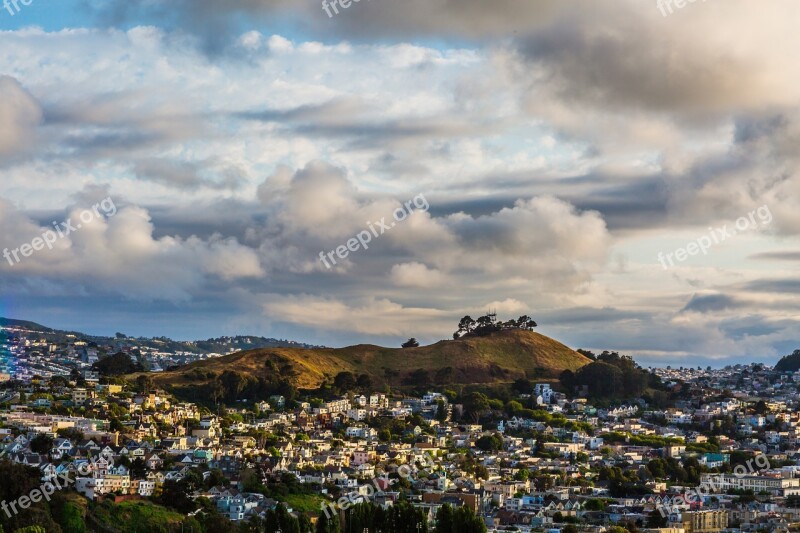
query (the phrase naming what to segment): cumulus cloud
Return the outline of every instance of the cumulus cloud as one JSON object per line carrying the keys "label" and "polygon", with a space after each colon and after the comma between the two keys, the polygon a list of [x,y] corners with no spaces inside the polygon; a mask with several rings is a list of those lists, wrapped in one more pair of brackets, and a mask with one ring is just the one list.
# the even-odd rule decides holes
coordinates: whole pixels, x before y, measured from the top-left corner
{"label": "cumulus cloud", "polygon": [[431,269],[419,262],[412,262],[394,265],[391,270],[391,278],[393,282],[399,286],[422,288],[442,287],[446,283],[447,277],[441,272],[435,269]]}
{"label": "cumulus cloud", "polygon": [[0,76],[0,161],[6,161],[33,151],[37,140],[37,130],[42,121],[43,113],[40,105],[34,97],[24,89],[17,79],[9,76]]}
{"label": "cumulus cloud", "polygon": [[[409,0],[401,4],[364,1],[350,6],[355,9],[342,9],[334,22],[330,20],[318,3],[305,4],[281,0],[234,0],[222,6],[213,0],[173,0],[169,3],[161,1],[134,0],[118,5],[97,4],[96,11],[104,23],[119,24],[133,20],[152,20],[187,32],[198,37],[204,50],[215,55],[229,50],[242,15],[263,25],[275,20],[289,20],[306,32],[336,37],[367,39],[391,37],[397,38],[443,36],[474,39],[503,38],[514,28],[525,29],[544,24],[560,13],[566,2],[577,8],[579,2],[548,0],[539,0],[535,3],[524,0],[497,0],[490,5],[479,0],[462,0],[457,3],[447,0]],[[525,26],[520,27],[520,21],[525,21]]]}
{"label": "cumulus cloud", "polygon": [[442,330],[450,327],[452,322],[443,311],[421,308],[408,308],[387,299],[368,298],[363,301],[356,301],[349,305],[336,299],[301,294],[288,296],[278,295],[267,295],[268,302],[264,304],[264,311],[269,315],[293,323],[321,329],[340,330],[342,320],[347,320],[353,330],[366,335],[384,336],[388,335],[401,337],[412,334],[433,336],[440,335]]}
{"label": "cumulus cloud", "polygon": [[529,283],[537,285],[541,291],[565,289],[571,291],[588,280],[592,271],[605,263],[611,242],[611,238],[601,216],[596,212],[580,212],[568,203],[553,197],[546,196],[517,201],[514,206],[491,214],[474,217],[460,213],[449,216],[443,223],[456,238],[460,248],[455,250],[451,248],[441,249],[441,253],[431,252],[439,264],[460,269],[475,269],[506,280],[525,279]]}
{"label": "cumulus cloud", "polygon": [[94,212],[89,205],[75,208],[66,213],[63,220],[56,223],[61,233],[57,234],[52,226],[40,226],[5,201],[0,206],[3,232],[0,246],[12,253],[47,232],[52,232],[53,245],[34,252],[29,258],[19,254],[0,264],[0,268],[10,281],[34,277],[68,282],[86,290],[99,287],[106,291],[121,294],[133,299],[187,300],[203,283],[211,283],[215,277],[228,281],[245,278],[256,278],[264,275],[255,252],[232,239],[216,235],[205,241],[193,236],[185,239],[168,236],[155,239],[153,223],[147,210],[136,206],[128,206],[117,209],[112,200]]}
{"label": "cumulus cloud", "polygon": [[731,297],[723,294],[695,294],[683,309],[682,312],[691,312],[706,313],[724,311],[741,306],[741,304]]}
{"label": "cumulus cloud", "polygon": [[[800,223],[797,201],[798,68],[789,53],[799,44],[788,0],[757,7],[746,1],[696,2],[663,18],[654,4],[637,2],[426,0],[357,3],[330,20],[319,5],[277,0],[191,0],[102,3],[103,24],[59,31],[31,28],[0,33],[4,78],[0,78],[0,166],[4,187],[0,210],[0,241],[13,248],[105,197],[119,198],[119,212],[13,267],[3,266],[0,290],[32,313],[75,306],[91,325],[112,316],[138,324],[168,309],[176,331],[189,335],[225,324],[321,343],[390,342],[409,335],[429,342],[448,335],[458,317],[496,307],[501,314],[531,314],[546,332],[578,347],[624,350],[645,358],[748,357],[783,350],[794,338],[797,287],[791,269]],[[656,261],[657,252],[672,250],[767,205],[773,221],[666,273]],[[317,259],[422,193],[429,204],[329,270]],[[340,316],[357,316],[357,325],[344,324]]]}

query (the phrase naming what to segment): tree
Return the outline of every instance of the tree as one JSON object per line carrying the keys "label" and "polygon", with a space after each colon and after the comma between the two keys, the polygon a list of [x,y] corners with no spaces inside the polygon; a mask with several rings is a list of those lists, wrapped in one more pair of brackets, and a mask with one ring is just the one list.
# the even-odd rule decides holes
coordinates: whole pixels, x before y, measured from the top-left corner
{"label": "tree", "polygon": [[416,338],[411,338],[400,346],[402,346],[402,348],[414,348],[419,347],[419,343]]}
{"label": "tree", "polygon": [[559,376],[559,380],[562,385],[567,391],[571,391],[575,388],[576,382],[576,378],[574,372],[566,368]]}
{"label": "tree", "polygon": [[45,455],[49,454],[53,444],[53,438],[48,435],[44,434],[39,434],[31,440],[30,445],[31,450],[36,453],[40,454]]}
{"label": "tree", "polygon": [[449,533],[453,532],[454,523],[454,515],[452,507],[448,504],[443,504],[440,508],[436,516],[436,524],[432,533]]}
{"label": "tree", "polygon": [[65,387],[68,385],[68,381],[66,377],[59,375],[49,378],[49,386],[52,388]]}
{"label": "tree", "polygon": [[136,378],[136,383],[137,391],[145,393],[153,389],[154,383],[151,377],[145,374],[142,374]]}
{"label": "tree", "polygon": [[72,502],[66,502],[61,511],[61,517],[59,520],[63,530],[72,533],[86,533],[87,529],[86,530],[85,520],[81,508],[76,504]]}
{"label": "tree", "polygon": [[289,514],[287,509],[283,504],[279,504],[274,510],[268,510],[266,514],[266,531],[281,531],[285,533],[300,533],[300,523],[298,519]]}
{"label": "tree", "polygon": [[357,379],[357,385],[359,389],[366,390],[370,390],[372,387],[372,380],[369,374],[360,374]]}
{"label": "tree", "polygon": [[514,474],[514,479],[518,481],[526,481],[529,479],[530,473],[527,469],[523,468],[518,471]]}
{"label": "tree", "polygon": [[510,388],[519,394],[531,394],[533,391],[533,385],[529,379],[523,378],[516,379]]}
{"label": "tree", "polygon": [[467,315],[460,320],[458,326],[458,331],[454,334],[454,338],[472,333],[475,329],[476,323],[471,317]]}
{"label": "tree", "polygon": [[647,523],[647,527],[653,529],[666,527],[668,523],[666,516],[663,516],[661,512],[657,509],[655,509],[649,513]]}
{"label": "tree", "polygon": [[[20,465],[3,459],[0,463],[0,480],[4,480],[0,485],[0,501],[12,502],[23,496],[29,496],[33,490],[41,487],[41,472],[36,468]],[[53,521],[46,502],[41,501],[11,516],[6,512],[0,512],[0,524],[8,531],[16,531],[34,525],[48,526],[42,530],[58,531],[58,526]]]}
{"label": "tree", "polygon": [[316,533],[340,533],[340,527],[338,518],[337,514],[333,513],[329,518],[325,513],[322,513],[317,521],[316,528]]}
{"label": "tree", "polygon": [[437,403],[436,418],[439,422],[446,422],[448,415],[448,411],[446,403],[442,399],[438,399],[436,403]]}
{"label": "tree", "polygon": [[453,338],[457,339],[464,336],[482,336],[490,334],[497,331],[514,329],[527,330],[531,330],[537,327],[537,323],[528,316],[524,314],[515,320],[511,319],[507,321],[497,321],[495,314],[487,314],[474,320],[469,316],[463,317],[459,322],[457,331],[453,334]]}
{"label": "tree", "polygon": [[334,386],[341,391],[344,392],[354,389],[357,385],[357,381],[355,377],[351,372],[344,371],[339,373],[338,373],[334,379]]}
{"label": "tree", "polygon": [[584,508],[589,511],[604,511],[606,507],[606,503],[602,500],[597,498],[593,498],[586,501]]}
{"label": "tree", "polygon": [[486,452],[498,451],[503,448],[503,440],[502,436],[497,433],[492,434],[494,435],[485,435],[479,438],[475,443],[478,448]]}
{"label": "tree", "polygon": [[427,386],[430,382],[430,378],[427,369],[419,368],[411,373],[403,380],[405,384],[412,385],[419,387],[423,387]]}
{"label": "tree", "polygon": [[301,513],[298,518],[300,533],[313,533],[314,529],[309,518],[307,514]]}
{"label": "tree", "polygon": [[146,464],[142,458],[138,457],[132,461],[130,465],[130,474],[132,478],[137,479],[144,479],[147,474],[147,469]]}
{"label": "tree", "polygon": [[487,531],[484,523],[479,516],[475,515],[471,508],[464,505],[458,507],[454,509],[448,504],[444,504],[437,513],[436,518],[436,525],[432,533],[484,533]]}
{"label": "tree", "polygon": [[219,378],[219,380],[223,387],[226,400],[235,401],[240,398],[241,394],[248,387],[248,377],[232,370],[225,370]]}
{"label": "tree", "polygon": [[485,394],[478,392],[472,392],[465,398],[463,403],[466,410],[474,419],[477,423],[480,419],[481,415],[489,409],[489,402],[487,397]]}
{"label": "tree", "polygon": [[209,385],[209,393],[212,398],[215,405],[219,403],[219,402],[224,396],[225,388],[217,376]]}
{"label": "tree", "polygon": [[506,404],[505,409],[506,413],[510,416],[513,416],[524,409],[523,405],[519,402],[515,400],[511,400]]}
{"label": "tree", "polygon": [[781,358],[775,366],[773,370],[780,372],[795,372],[800,370],[800,350],[795,350],[791,355],[787,355]]}
{"label": "tree", "polygon": [[170,507],[184,514],[193,511],[195,507],[193,500],[188,496],[187,484],[184,479],[183,481],[166,480],[163,485],[161,494],[158,499],[158,503],[165,506]]}
{"label": "tree", "polygon": [[115,354],[104,358],[93,364],[93,369],[105,376],[114,376],[143,371],[142,365],[134,362],[128,353],[119,352]]}
{"label": "tree", "polygon": [[588,386],[590,396],[595,397],[617,397],[623,395],[623,373],[617,366],[604,362],[599,361],[589,364],[579,369],[575,375],[575,380],[578,385],[583,385]]}

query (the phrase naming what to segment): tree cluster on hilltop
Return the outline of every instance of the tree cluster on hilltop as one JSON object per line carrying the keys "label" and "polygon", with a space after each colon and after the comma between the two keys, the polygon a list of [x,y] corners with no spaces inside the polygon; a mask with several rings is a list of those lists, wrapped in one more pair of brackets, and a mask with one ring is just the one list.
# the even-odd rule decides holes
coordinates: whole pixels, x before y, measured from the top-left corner
{"label": "tree cluster on hilltop", "polygon": [[401,345],[402,348],[414,348],[419,347],[419,343],[416,338],[413,338],[413,337]]}
{"label": "tree cluster on hilltop", "polygon": [[495,315],[491,314],[487,314],[478,318],[477,320],[472,319],[469,315],[462,318],[459,322],[458,329],[453,335],[453,339],[456,339],[471,336],[483,336],[498,331],[515,329],[522,330],[532,330],[537,327],[537,323],[533,319],[526,315],[520,316],[517,320],[512,319],[505,321],[497,321]]}

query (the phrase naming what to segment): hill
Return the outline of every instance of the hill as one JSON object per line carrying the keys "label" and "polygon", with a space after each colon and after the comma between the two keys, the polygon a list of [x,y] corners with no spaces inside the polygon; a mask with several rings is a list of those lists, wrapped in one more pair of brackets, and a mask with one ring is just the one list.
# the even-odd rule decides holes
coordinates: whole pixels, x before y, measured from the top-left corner
{"label": "hill", "polygon": [[441,341],[428,346],[413,348],[389,348],[372,345],[359,345],[335,349],[312,349],[278,348],[251,350],[193,363],[167,372],[149,375],[156,385],[167,388],[178,394],[182,392],[196,396],[200,388],[210,393],[213,382],[219,382],[245,397],[250,392],[259,396],[277,382],[288,382],[298,389],[315,389],[341,372],[350,372],[357,376],[366,375],[373,385],[414,386],[464,384],[483,384],[511,382],[520,377],[537,378],[557,378],[563,370],[576,370],[592,362],[589,358],[546,336],[526,330],[503,330],[486,335]]}
{"label": "hill", "polygon": [[46,332],[51,332],[54,330],[33,322],[27,321],[0,317],[0,327],[18,328],[27,330],[31,331]]}
{"label": "hill", "polygon": [[774,370],[782,372],[795,372],[800,370],[800,350],[795,350],[792,354],[782,357],[775,366]]}
{"label": "hill", "polygon": [[129,337],[119,332],[115,337],[89,335],[81,332],[52,329],[34,322],[0,317],[0,327],[12,328],[25,331],[29,335],[34,334],[39,338],[55,343],[64,342],[71,339],[104,346],[110,346],[112,351],[117,351],[134,347],[152,349],[167,353],[185,352],[199,354],[220,353],[261,348],[285,347],[296,348],[312,348],[316,346],[289,340],[269,338],[258,336],[228,336],[192,341],[177,341],[164,336],[151,338],[139,337]]}

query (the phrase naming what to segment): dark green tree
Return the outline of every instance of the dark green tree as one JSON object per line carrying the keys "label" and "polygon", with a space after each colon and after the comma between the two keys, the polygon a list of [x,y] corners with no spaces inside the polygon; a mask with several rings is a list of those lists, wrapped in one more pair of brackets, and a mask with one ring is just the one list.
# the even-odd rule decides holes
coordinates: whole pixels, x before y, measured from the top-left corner
{"label": "dark green tree", "polygon": [[316,525],[316,533],[340,533],[340,528],[338,516],[335,514],[333,514],[329,517],[324,513],[319,516]]}
{"label": "dark green tree", "polygon": [[41,433],[40,433],[30,441],[30,447],[33,452],[44,455],[48,455],[49,454],[53,444],[53,439],[51,436]]}
{"label": "dark green tree", "polygon": [[357,381],[354,375],[350,372],[343,371],[337,374],[334,379],[334,386],[342,392],[350,391],[356,388]]}

